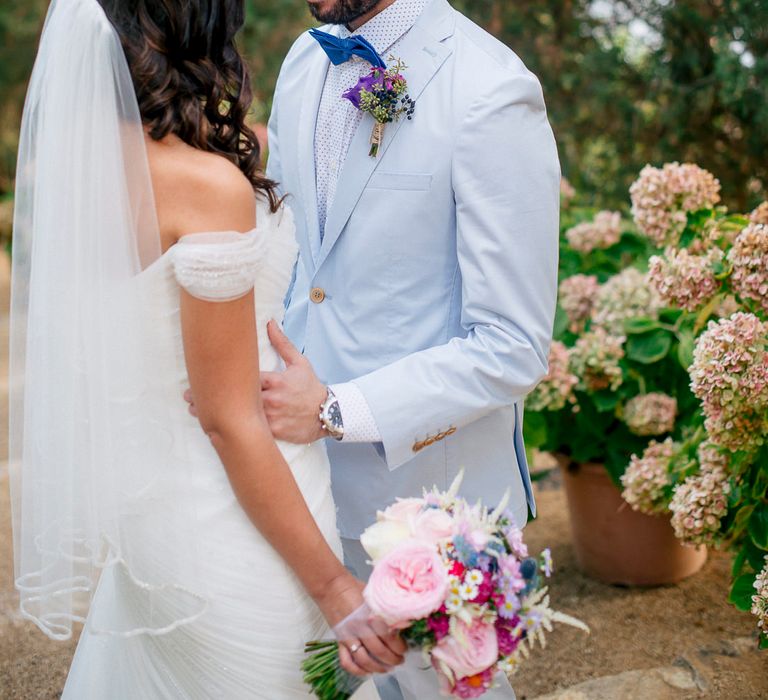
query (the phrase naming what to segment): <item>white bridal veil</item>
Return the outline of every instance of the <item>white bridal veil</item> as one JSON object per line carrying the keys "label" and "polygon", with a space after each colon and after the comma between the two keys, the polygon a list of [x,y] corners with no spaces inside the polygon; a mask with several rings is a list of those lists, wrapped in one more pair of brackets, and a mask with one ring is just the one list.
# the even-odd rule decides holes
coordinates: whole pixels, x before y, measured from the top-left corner
{"label": "white bridal veil", "polygon": [[53,639],[69,638],[73,621],[83,621],[101,570],[118,567],[125,595],[131,596],[133,617],[101,627],[99,620],[90,620],[94,631],[123,635],[164,633],[199,616],[206,609],[206,592],[194,589],[196,553],[188,550],[195,538],[173,536],[196,526],[183,521],[173,506],[185,497],[184,447],[173,437],[181,433],[167,407],[182,394],[162,402],[146,385],[156,342],[143,316],[139,280],[161,253],[142,125],[134,90],[120,40],[97,0],[54,0],[49,10],[24,109],[17,174],[11,322],[11,371],[10,464],[16,583],[23,613]]}

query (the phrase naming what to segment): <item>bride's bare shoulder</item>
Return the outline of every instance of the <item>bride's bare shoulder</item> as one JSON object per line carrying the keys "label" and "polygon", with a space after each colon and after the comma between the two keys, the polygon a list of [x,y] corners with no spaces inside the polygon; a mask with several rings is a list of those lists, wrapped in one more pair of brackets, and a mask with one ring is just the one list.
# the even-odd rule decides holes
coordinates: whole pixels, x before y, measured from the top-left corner
{"label": "bride's bare shoulder", "polygon": [[181,236],[189,233],[225,230],[248,231],[255,226],[256,202],[253,187],[248,179],[236,165],[220,155],[195,149],[177,138],[169,138],[157,141],[147,138],[147,150],[162,238],[170,245]]}

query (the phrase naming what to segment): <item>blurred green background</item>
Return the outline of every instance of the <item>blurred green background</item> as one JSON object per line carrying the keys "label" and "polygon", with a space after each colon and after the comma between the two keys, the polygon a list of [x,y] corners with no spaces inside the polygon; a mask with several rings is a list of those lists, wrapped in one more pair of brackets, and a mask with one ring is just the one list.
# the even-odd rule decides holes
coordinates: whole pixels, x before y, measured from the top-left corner
{"label": "blurred green background", "polygon": [[[768,0],[453,0],[453,4],[514,49],[541,79],[559,144],[564,173],[586,202],[602,207],[626,208],[628,187],[644,164],[676,160],[697,162],[721,179],[726,204],[745,211],[768,196]],[[0,199],[8,200],[12,192],[18,127],[26,83],[32,65],[47,0],[0,0]],[[281,61],[295,37],[312,22],[303,0],[247,0],[248,22],[240,44],[250,63],[256,97],[253,119],[264,122],[269,112],[271,95]]]}

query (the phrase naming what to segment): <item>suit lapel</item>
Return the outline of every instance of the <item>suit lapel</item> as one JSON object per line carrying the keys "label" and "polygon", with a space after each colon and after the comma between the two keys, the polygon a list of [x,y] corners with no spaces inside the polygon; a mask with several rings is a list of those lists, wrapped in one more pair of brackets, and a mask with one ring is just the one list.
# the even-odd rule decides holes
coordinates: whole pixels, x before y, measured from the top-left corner
{"label": "suit lapel", "polygon": [[301,194],[305,212],[307,239],[301,253],[306,256],[309,252],[309,260],[316,261],[320,247],[320,234],[317,203],[316,169],[314,147],[316,126],[321,98],[330,61],[323,50],[318,45],[316,53],[307,70],[303,83],[306,90],[300,99],[301,103],[298,136],[298,163]]}
{"label": "suit lapel", "polygon": [[[365,115],[353,138],[337,185],[336,196],[328,215],[321,248],[315,260],[317,270],[322,265],[344,229],[368,182],[399,132],[410,123],[405,119],[387,125],[383,142],[378,158],[369,157],[370,137],[375,122],[370,115]],[[442,40],[453,33],[453,11],[445,0],[436,0],[425,11],[397,49],[398,57],[408,66],[404,72],[408,85],[409,94],[417,103],[414,119],[418,119],[418,98],[451,53]]]}

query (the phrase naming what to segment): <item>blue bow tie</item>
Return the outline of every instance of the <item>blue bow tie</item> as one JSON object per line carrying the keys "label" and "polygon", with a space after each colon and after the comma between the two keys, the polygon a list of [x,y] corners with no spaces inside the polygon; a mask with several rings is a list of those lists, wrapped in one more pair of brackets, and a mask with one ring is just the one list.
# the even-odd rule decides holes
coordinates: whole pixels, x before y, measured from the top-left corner
{"label": "blue bow tie", "polygon": [[334,65],[339,65],[349,61],[354,55],[366,60],[374,66],[386,69],[386,64],[369,42],[361,36],[354,36],[344,39],[316,29],[312,29],[308,32],[320,45]]}

